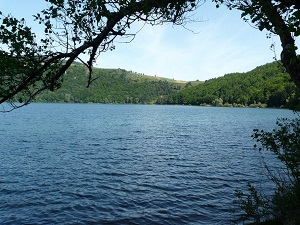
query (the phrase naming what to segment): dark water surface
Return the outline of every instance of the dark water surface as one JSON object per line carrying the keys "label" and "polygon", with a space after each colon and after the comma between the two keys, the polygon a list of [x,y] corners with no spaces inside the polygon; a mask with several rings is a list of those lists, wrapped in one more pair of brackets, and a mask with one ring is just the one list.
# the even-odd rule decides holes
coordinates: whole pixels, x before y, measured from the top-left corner
{"label": "dark water surface", "polygon": [[266,189],[268,185],[261,164],[261,155],[252,147],[254,143],[251,137],[253,128],[271,129],[275,127],[276,117],[295,117],[289,110],[168,106],[128,105],[75,104],[33,104],[10,113],[0,114],[0,224],[141,224],[231,224],[230,220],[234,218],[232,203],[235,189],[244,189],[248,181]]}

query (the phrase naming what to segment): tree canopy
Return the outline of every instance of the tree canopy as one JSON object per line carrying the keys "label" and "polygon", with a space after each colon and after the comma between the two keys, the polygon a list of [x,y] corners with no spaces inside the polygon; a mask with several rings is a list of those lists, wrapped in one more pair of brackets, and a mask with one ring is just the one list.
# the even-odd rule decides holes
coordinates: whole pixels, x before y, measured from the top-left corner
{"label": "tree canopy", "polygon": [[[114,49],[114,40],[120,36],[129,38],[128,41],[132,40],[135,35],[130,33],[130,27],[135,21],[140,21],[154,25],[161,24],[168,22],[178,25],[182,25],[189,21],[187,13],[193,11],[198,5],[201,0],[116,0],[111,1],[103,0],[46,0],[49,7],[34,15],[36,22],[44,26],[44,37],[38,41],[37,36],[31,28],[27,26],[24,19],[18,19],[9,14],[0,13],[0,69],[2,72],[0,76],[0,104],[4,102],[12,100],[17,93],[21,96],[18,100],[24,104],[30,103],[34,98],[38,94],[45,90],[56,90],[61,86],[64,75],[66,71],[75,60],[80,60],[89,70],[89,74],[87,86],[93,81],[92,72],[93,63],[101,52]],[[90,59],[86,62],[81,59],[82,54],[88,54]],[[11,103],[12,108],[18,108],[15,104]]]}

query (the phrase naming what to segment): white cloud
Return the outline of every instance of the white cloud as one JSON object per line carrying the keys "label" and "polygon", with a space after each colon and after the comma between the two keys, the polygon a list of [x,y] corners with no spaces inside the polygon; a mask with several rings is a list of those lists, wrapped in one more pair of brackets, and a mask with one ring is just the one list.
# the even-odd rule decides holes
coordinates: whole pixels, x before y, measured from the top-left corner
{"label": "white cloud", "polygon": [[[195,34],[181,27],[172,27],[171,25],[157,26],[147,26],[137,34],[136,38],[130,43],[116,43],[116,50],[102,53],[97,62],[97,67],[110,68],[122,68],[148,74],[184,80],[204,80],[218,76],[222,76],[226,73],[235,72],[243,72],[248,71],[259,65],[272,61],[273,54],[269,49],[272,40],[266,39],[265,34],[252,28],[241,20],[239,12],[227,10],[224,6],[222,9],[215,9],[214,3],[208,2],[199,8],[195,16],[199,18],[204,18],[204,22],[188,24],[188,28],[199,33]],[[0,0],[0,4],[4,11],[10,11],[18,16],[31,17],[32,14],[42,8],[44,4],[38,4],[37,7],[31,7],[36,4],[35,1],[28,1],[31,3],[29,10],[22,10],[18,7],[14,7],[13,3],[7,4],[5,0]],[[139,23],[132,26],[135,31],[139,30],[143,25]],[[277,50],[280,51],[280,42],[276,38]],[[11,0],[16,3],[19,0]]]}
{"label": "white cloud", "polygon": [[202,31],[197,34],[188,31],[181,27],[163,26],[147,26],[140,32],[132,43],[128,44],[117,44],[116,50],[112,52],[103,54],[99,66],[102,67],[119,67],[151,75],[155,75],[183,80],[204,80],[220,76],[232,72],[243,72],[248,71],[262,64],[272,61],[273,53],[268,49],[272,41],[265,38],[265,34],[252,28],[241,20],[239,15],[226,9],[217,14],[211,12],[220,12],[216,10],[208,12],[212,17],[207,22],[190,24],[191,29],[195,31]]}
{"label": "white cloud", "polygon": [[[271,44],[271,40],[266,38],[264,33],[254,29],[240,19],[240,13],[237,11],[230,11],[223,7],[216,9],[214,4],[210,2],[206,2],[203,6],[199,7],[194,17],[204,18],[204,22],[200,23],[192,23],[187,25],[189,29],[199,33],[195,34],[181,27],[172,27],[172,25],[154,26],[147,26],[139,32],[134,40],[130,43],[116,43],[116,50],[102,53],[97,62],[97,67],[112,68],[122,68],[148,74],[184,80],[204,80],[215,77],[222,76],[226,73],[235,72],[243,72],[248,71],[258,66],[273,60],[273,53],[268,49]],[[15,7],[14,3],[7,4],[5,0],[0,0],[0,5],[3,9],[3,12],[10,12],[21,17],[32,20],[31,15],[43,8],[47,4],[43,1],[31,1],[25,5],[26,11],[21,7]],[[132,25],[133,33],[141,28],[144,25],[140,23]],[[281,48],[279,39],[275,38],[278,57]],[[17,3],[20,0],[10,0]],[[299,39],[297,42],[299,47]]]}

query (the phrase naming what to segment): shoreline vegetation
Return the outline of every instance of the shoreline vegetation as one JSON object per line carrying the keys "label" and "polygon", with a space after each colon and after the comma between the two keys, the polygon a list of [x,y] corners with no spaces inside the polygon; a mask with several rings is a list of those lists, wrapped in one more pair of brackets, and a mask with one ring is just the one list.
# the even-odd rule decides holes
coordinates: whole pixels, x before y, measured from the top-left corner
{"label": "shoreline vegetation", "polygon": [[181,104],[183,105],[177,104],[164,104],[146,103],[117,103],[113,102],[111,103],[93,102],[71,102],[57,101],[53,102],[37,101],[32,102],[35,103],[48,103],[67,104],[109,104],[114,104],[119,105],[117,104],[123,105],[121,104],[128,105],[169,105],[188,106],[193,106],[198,107],[196,106],[205,107],[218,107],[237,108],[266,108],[283,109],[287,109],[283,107],[269,107],[265,104],[252,104],[248,106],[237,104],[225,104],[216,106],[216,105],[205,104],[197,105],[193,105]]}
{"label": "shoreline vegetation", "polygon": [[[251,71],[244,73],[232,73],[216,78],[204,81],[180,81],[156,76],[150,76],[134,72],[121,69],[106,69],[94,68],[93,73],[93,77],[97,79],[91,83],[90,88],[86,88],[88,73],[87,69],[82,65],[78,63],[73,64],[66,73],[62,87],[54,92],[48,91],[43,92],[38,95],[34,102],[63,103],[102,103],[125,104],[143,104],[176,105],[211,106],[226,107],[272,108],[286,108],[296,110],[300,109],[299,93],[288,75],[283,69],[278,62],[272,62],[256,68]],[[19,95],[13,100],[19,102],[23,102],[23,97]]]}

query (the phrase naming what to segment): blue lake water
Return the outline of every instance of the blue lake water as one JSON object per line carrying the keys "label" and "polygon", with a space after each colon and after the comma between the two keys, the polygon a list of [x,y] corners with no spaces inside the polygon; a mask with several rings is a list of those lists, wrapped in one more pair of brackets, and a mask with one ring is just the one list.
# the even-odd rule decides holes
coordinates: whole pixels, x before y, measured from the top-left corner
{"label": "blue lake water", "polygon": [[0,114],[0,224],[148,224],[231,224],[231,220],[235,218],[233,211],[234,189],[244,189],[248,181],[268,191],[269,184],[261,164],[261,155],[252,147],[255,143],[251,136],[254,127],[269,130],[274,128],[277,117],[295,117],[292,111],[277,109],[258,109],[176,106],[134,105],[70,104],[32,104],[13,112]]}

